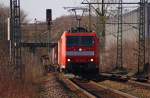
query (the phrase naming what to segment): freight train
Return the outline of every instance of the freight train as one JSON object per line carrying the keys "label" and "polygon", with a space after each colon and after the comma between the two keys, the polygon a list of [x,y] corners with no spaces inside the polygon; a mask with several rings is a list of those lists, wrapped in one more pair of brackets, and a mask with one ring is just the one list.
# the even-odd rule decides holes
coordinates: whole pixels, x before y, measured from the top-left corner
{"label": "freight train", "polygon": [[98,74],[99,68],[99,48],[99,39],[96,33],[97,32],[89,32],[86,30],[82,28],[78,28],[73,30],[67,31],[65,31],[60,38],[58,42],[58,46],[53,48],[51,51],[50,55],[52,64],[55,65],[57,65],[57,68],[61,71],[63,71],[73,73],[85,73]]}

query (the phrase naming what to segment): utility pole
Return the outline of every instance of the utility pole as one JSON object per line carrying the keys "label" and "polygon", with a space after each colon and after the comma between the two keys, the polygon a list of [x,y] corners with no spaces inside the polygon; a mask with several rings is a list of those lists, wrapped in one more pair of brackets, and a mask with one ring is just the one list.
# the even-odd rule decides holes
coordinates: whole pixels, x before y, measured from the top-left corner
{"label": "utility pole", "polygon": [[89,4],[89,33],[91,30],[91,4]]}
{"label": "utility pole", "polygon": [[140,0],[139,16],[139,46],[138,61],[138,74],[142,73],[141,72],[141,66],[144,66],[145,64],[145,0]]}
{"label": "utility pole", "polygon": [[5,29],[6,25],[5,27],[6,23],[5,20],[6,22],[5,15],[4,16],[3,11],[1,15],[0,13],[0,40],[5,40],[6,36],[5,37],[6,33],[5,34],[6,27]]}
{"label": "utility pole", "polygon": [[11,35],[10,33],[11,48],[12,48],[11,51],[13,57],[11,57],[12,59],[12,63],[14,66],[14,74],[17,79],[21,80],[23,79],[22,75],[23,77],[23,71],[24,67],[22,65],[21,49],[20,45],[21,41],[21,28],[20,13],[20,0],[10,0],[10,29]]}
{"label": "utility pole", "polygon": [[0,40],[2,40],[3,36],[3,24],[4,26],[3,21],[2,17],[4,16],[0,15]]}
{"label": "utility pole", "polygon": [[37,18],[35,18],[34,21],[34,41],[37,42],[38,42],[37,31]]}
{"label": "utility pole", "polygon": [[101,38],[101,45],[102,45],[100,50],[102,55],[101,58],[101,64],[104,65],[105,65],[105,46],[106,38],[105,34],[106,36],[105,31],[105,23],[106,25],[105,20],[106,22],[105,17],[105,7],[104,0],[102,0],[102,4],[101,13],[101,17],[100,15],[102,23],[101,26],[102,24],[102,29],[101,27],[102,31],[101,29],[102,33],[101,31],[102,35],[100,36]]}
{"label": "utility pole", "polygon": [[117,62],[116,60],[117,69],[122,69],[123,67],[123,59],[122,46],[122,33],[123,23],[122,25],[123,21],[123,17],[122,19],[123,15],[122,17],[123,13],[122,10],[123,12],[123,7],[122,2],[123,4],[122,0],[119,0],[120,5],[119,3],[118,6],[118,26],[117,39]]}
{"label": "utility pole", "polygon": [[46,9],[46,19],[48,32],[48,53],[50,53],[50,43],[49,45],[51,38],[51,33],[50,35],[51,31],[52,17],[52,9]]}
{"label": "utility pole", "polygon": [[[119,2],[103,2],[105,0],[102,0],[102,2],[88,2],[88,1],[89,0],[85,0],[87,1],[87,2],[83,2],[86,1],[84,0],[82,3],[83,4],[89,4],[93,5],[100,4],[103,6],[103,4],[106,5],[118,5],[118,22],[116,23],[115,22],[109,23],[104,23],[106,24],[118,24],[117,39],[117,58],[116,62],[117,68],[122,69],[123,67],[123,53],[122,53],[123,51],[122,42],[123,44],[122,40],[123,34],[122,36],[123,30],[123,24],[128,24],[130,26],[132,24],[138,24],[139,26],[139,46],[138,51],[139,49],[138,54],[138,73],[140,73],[141,67],[143,67],[145,64],[145,4],[147,0],[140,0],[140,2],[123,2],[123,0],[119,0]],[[127,23],[123,22],[123,5],[139,5],[140,3],[140,7],[138,13],[139,11],[139,22],[137,23],[130,23],[132,22]],[[102,8],[103,10],[103,7]]]}
{"label": "utility pole", "polygon": [[[150,18],[148,18],[148,44],[147,42],[148,48],[148,61],[150,67]],[[147,12],[150,11],[150,8],[148,7],[147,10]],[[147,16],[150,17],[150,13],[149,12]],[[147,2],[149,4],[147,4],[149,7],[150,4]]]}

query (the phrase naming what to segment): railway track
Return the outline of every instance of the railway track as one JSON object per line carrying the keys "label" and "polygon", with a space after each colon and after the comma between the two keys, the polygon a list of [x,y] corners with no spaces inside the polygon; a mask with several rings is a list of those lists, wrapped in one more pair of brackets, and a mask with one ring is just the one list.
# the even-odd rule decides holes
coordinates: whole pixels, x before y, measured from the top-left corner
{"label": "railway track", "polygon": [[135,85],[140,87],[141,85],[141,87],[146,89],[150,89],[150,83],[146,82],[147,83],[141,82],[136,81],[128,80],[128,84]]}
{"label": "railway track", "polygon": [[109,87],[102,86],[99,84],[93,81],[89,81],[80,79],[74,78],[69,79],[63,76],[63,78],[61,75],[61,80],[63,80],[66,85],[73,91],[77,94],[81,96],[81,98],[138,98],[133,96],[120,91],[116,91],[118,90],[107,88]]}
{"label": "railway track", "polygon": [[137,98],[133,96],[122,92],[120,91],[114,90],[116,89],[111,89],[107,87],[100,85],[97,83],[93,81],[87,82],[82,81],[74,79],[72,81],[78,85],[82,88],[94,95],[96,98]]}
{"label": "railway track", "polygon": [[95,81],[89,80],[85,80],[77,78],[71,75],[65,75],[61,73],[60,75],[59,73],[59,78],[65,85],[67,87],[74,93],[81,98],[150,98],[150,84],[146,83],[143,83],[131,80],[127,80],[127,78],[123,79],[124,78],[117,79],[117,77],[109,78],[104,78],[104,80],[93,82]]}
{"label": "railway track", "polygon": [[120,82],[108,80],[106,80],[102,82],[99,82],[99,84],[105,86],[109,88],[115,89],[122,92],[135,96],[138,98],[150,98],[150,92],[149,94],[150,90],[150,88],[147,84],[146,86],[145,83],[142,84],[138,82],[132,81],[124,82]]}
{"label": "railway track", "polygon": [[150,98],[150,92],[149,94],[150,90],[150,82],[149,84],[148,80],[145,80],[139,81],[135,78],[128,78],[124,76],[120,76],[118,75],[114,76],[111,74],[102,74],[102,77],[103,75],[106,79],[105,81],[101,82],[98,83],[101,85],[103,85],[108,87],[111,88],[124,92],[130,94],[134,96],[137,96],[139,98]]}
{"label": "railway track", "polygon": [[81,88],[73,82],[67,77],[62,74],[61,75],[60,73],[59,78],[66,86],[67,87],[78,96],[81,98],[96,98],[96,97],[85,90]]}
{"label": "railway track", "polygon": [[147,80],[139,81],[135,78],[129,78],[126,76],[117,75],[109,74],[102,74],[101,76],[106,80],[116,81],[119,82],[124,82],[122,83],[127,82],[128,82],[128,84],[136,85],[141,86],[146,88],[150,88],[150,83],[148,79]]}

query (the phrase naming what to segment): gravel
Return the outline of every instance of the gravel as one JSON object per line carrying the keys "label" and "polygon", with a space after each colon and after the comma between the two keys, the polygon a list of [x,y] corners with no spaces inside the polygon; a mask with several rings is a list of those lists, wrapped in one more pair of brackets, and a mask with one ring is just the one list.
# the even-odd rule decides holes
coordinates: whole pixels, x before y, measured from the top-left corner
{"label": "gravel", "polygon": [[126,83],[121,83],[112,81],[106,80],[107,81],[99,82],[99,84],[112,88],[126,93],[130,94],[139,98],[150,98],[150,92],[149,94],[150,90],[150,89],[147,89],[133,85]]}
{"label": "gravel", "polygon": [[40,92],[40,98],[80,98],[72,92],[65,86],[64,87],[63,83],[61,83],[57,77],[57,74],[49,74],[47,77],[47,79],[46,77],[42,83],[39,88]]}

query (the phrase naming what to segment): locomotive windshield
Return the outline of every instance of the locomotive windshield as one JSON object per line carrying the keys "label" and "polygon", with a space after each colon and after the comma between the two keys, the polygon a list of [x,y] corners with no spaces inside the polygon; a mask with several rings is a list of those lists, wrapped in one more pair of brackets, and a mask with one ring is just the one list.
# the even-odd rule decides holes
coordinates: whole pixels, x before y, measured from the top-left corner
{"label": "locomotive windshield", "polygon": [[67,45],[68,47],[79,46],[87,46],[88,47],[93,46],[94,42],[94,38],[91,36],[68,36],[67,39]]}

